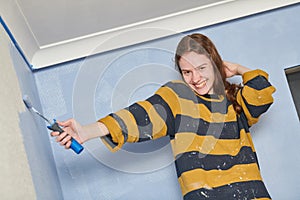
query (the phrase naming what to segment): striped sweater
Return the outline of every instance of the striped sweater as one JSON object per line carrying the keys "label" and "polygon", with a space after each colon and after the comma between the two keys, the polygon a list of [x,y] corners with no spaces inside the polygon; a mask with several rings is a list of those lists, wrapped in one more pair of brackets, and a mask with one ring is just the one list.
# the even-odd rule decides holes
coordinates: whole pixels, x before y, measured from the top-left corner
{"label": "striped sweater", "polygon": [[113,151],[120,149],[125,142],[140,142],[165,136],[169,136],[174,156],[178,179],[184,199],[188,200],[197,199],[271,199],[262,180],[255,150],[249,130],[250,126],[257,122],[261,114],[267,111],[273,102],[272,93],[276,90],[268,81],[268,74],[261,70],[255,70],[242,74],[244,87],[237,92],[237,100],[243,110],[241,114],[236,114],[232,104],[222,95],[199,95],[192,91],[188,85],[181,81],[171,81],[160,87],[154,95],[144,101],[137,102],[126,108],[98,120],[107,126],[110,134],[102,138],[103,142]]}

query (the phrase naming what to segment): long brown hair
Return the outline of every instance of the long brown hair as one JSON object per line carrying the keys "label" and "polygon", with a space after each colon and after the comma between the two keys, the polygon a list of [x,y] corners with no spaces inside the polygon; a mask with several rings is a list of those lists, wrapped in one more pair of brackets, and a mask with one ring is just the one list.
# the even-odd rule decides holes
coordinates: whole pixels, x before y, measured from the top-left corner
{"label": "long brown hair", "polygon": [[237,103],[236,98],[237,91],[242,87],[239,85],[229,83],[226,79],[225,66],[220,55],[219,54],[215,46],[211,40],[203,34],[196,33],[194,34],[188,35],[182,38],[177,47],[175,58],[175,63],[180,73],[183,74],[179,65],[179,61],[185,52],[194,52],[200,54],[207,55],[211,60],[214,66],[214,70],[218,69],[218,72],[215,71],[215,81],[213,85],[213,89],[216,94],[222,95],[226,94],[227,98],[233,105],[236,112],[240,114],[241,110],[241,106]]}

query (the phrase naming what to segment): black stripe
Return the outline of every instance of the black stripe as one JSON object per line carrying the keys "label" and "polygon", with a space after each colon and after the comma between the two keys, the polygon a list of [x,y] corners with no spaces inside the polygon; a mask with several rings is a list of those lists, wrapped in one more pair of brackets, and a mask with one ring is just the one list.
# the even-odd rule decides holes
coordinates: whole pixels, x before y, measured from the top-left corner
{"label": "black stripe", "polygon": [[254,106],[247,103],[246,102],[249,111],[252,117],[257,118],[268,110],[271,105],[272,104],[267,104],[259,106]]}
{"label": "black stripe", "polygon": [[114,118],[118,123],[122,131],[122,133],[124,137],[124,143],[127,141],[128,137],[128,132],[127,127],[123,120],[116,114],[115,113],[111,113],[110,116]]}
{"label": "black stripe", "polygon": [[[229,102],[225,96],[223,101],[211,101],[203,99],[200,97],[198,97],[198,103],[201,103],[205,105],[211,113],[216,113],[227,114],[228,112],[229,105],[232,104],[230,101]],[[202,96],[205,97],[209,99],[214,99],[218,100],[219,99],[218,95],[209,95],[207,94]]]}
{"label": "black stripe", "polygon": [[136,121],[137,127],[138,125],[139,134],[139,138],[138,142],[140,142],[152,139],[153,125],[151,122],[149,117],[148,114],[144,108],[139,105],[140,104],[135,103],[127,108],[127,109],[134,117]]}
{"label": "black stripe", "polygon": [[264,76],[258,76],[250,80],[246,83],[246,85],[252,88],[257,90],[261,90],[271,86],[271,85],[268,81]]}
{"label": "black stripe", "polygon": [[192,151],[194,152],[187,152],[180,154],[176,156],[175,164],[176,166],[177,176],[180,177],[182,173],[193,170],[194,169],[198,169],[198,168],[206,170],[206,171],[215,169],[220,170],[227,170],[238,164],[243,164],[258,163],[256,153],[252,151],[251,147],[247,147],[245,146],[240,149],[239,153],[235,156],[227,155],[217,155],[201,154],[203,153]]}
{"label": "black stripe", "polygon": [[156,94],[147,99],[148,102],[152,104],[156,111],[165,122],[167,127],[167,135],[169,135],[171,139],[174,138],[175,133],[174,128],[174,119],[172,111],[168,104],[164,100],[160,95]]}
{"label": "black stripe", "polygon": [[111,148],[116,148],[114,147],[118,146],[118,143],[113,142],[113,140],[111,134],[109,134],[103,137],[103,138],[107,143],[108,144],[109,144]]}
{"label": "black stripe", "polygon": [[224,100],[220,102],[206,101],[202,99],[199,97],[198,96],[199,100],[199,104],[201,104],[201,103],[206,106],[208,110],[212,113],[216,113],[227,114],[228,110],[228,109],[230,102],[225,99]]}
{"label": "black stripe", "polygon": [[263,105],[256,106],[258,105],[252,105],[247,102],[243,95],[242,96],[243,100],[250,113],[252,117],[257,118],[262,114],[266,112],[268,110],[272,103]]}
{"label": "black stripe", "polygon": [[181,115],[177,115],[176,119],[175,120],[175,130],[177,133],[184,132],[190,132],[197,133],[197,135],[204,136],[210,135],[220,139],[236,139],[240,138],[240,132],[238,129],[237,123],[236,121],[232,122],[212,123],[204,121],[203,119],[193,118],[189,116]]}
{"label": "black stripe", "polygon": [[250,126],[249,126],[247,118],[244,112],[241,112],[240,116],[238,118],[238,129],[241,131],[243,128],[247,134],[249,131]]}
{"label": "black stripe", "polygon": [[223,101],[219,102],[212,102],[203,100],[198,103],[203,103],[209,110],[212,113],[216,113],[227,114],[230,102],[225,98]]}
{"label": "black stripe", "polygon": [[[179,83],[169,82],[165,85],[163,86],[168,87],[171,89],[181,98],[187,100],[191,100],[193,103],[198,104],[203,104],[213,113],[217,113],[226,114],[228,111],[228,107],[230,103],[225,97],[224,100],[220,102],[211,101],[207,101],[196,95],[190,87],[182,82],[183,83]],[[217,99],[220,97],[217,95],[206,95],[202,96],[205,97],[209,99]]]}
{"label": "black stripe", "polygon": [[184,200],[205,200],[209,199],[218,200],[248,200],[258,198],[271,198],[263,182],[261,181],[250,181],[246,182],[241,182],[229,184],[224,186],[218,187],[211,189],[204,189],[204,188],[192,191],[188,193],[184,196]]}

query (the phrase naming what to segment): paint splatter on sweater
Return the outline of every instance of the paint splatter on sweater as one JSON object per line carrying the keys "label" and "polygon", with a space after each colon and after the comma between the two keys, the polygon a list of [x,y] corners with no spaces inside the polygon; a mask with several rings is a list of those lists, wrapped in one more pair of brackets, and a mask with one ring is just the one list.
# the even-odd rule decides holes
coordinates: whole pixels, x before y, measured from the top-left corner
{"label": "paint splatter on sweater", "polygon": [[119,150],[125,142],[140,142],[165,136],[169,136],[174,156],[178,179],[185,200],[202,199],[271,199],[261,176],[257,157],[250,133],[249,128],[258,121],[261,114],[267,111],[273,101],[272,94],[275,90],[268,80],[268,74],[261,70],[253,70],[243,74],[243,88],[237,92],[237,101],[243,110],[241,114],[236,114],[232,104],[223,95],[199,95],[192,91],[188,85],[181,81],[171,81],[159,88],[155,94],[144,101],[137,102],[126,108],[98,120],[106,125],[110,133],[102,139],[111,151]]}

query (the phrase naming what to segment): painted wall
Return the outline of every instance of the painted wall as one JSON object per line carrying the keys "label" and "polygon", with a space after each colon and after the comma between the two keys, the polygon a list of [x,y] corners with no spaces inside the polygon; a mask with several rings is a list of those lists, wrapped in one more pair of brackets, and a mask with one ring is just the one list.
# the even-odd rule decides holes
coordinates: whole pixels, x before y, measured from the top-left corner
{"label": "painted wall", "polygon": [[23,106],[21,91],[18,82],[18,78],[14,70],[12,61],[10,54],[10,41],[1,25],[0,28],[0,53],[1,57],[0,62],[0,78],[1,82],[0,87],[0,118],[1,140],[0,150],[1,154],[0,159],[0,199],[36,199],[35,191],[26,154],[21,131],[19,126],[20,120],[19,113],[25,111],[24,104]]}
{"label": "painted wall", "polygon": [[[252,133],[260,163],[261,171],[268,189],[274,199],[297,199],[300,195],[300,172],[298,168],[300,161],[299,151],[300,133],[300,126],[284,72],[284,68],[300,64],[300,27],[300,4],[196,30],[189,32],[200,32],[209,36],[215,43],[224,60],[228,60],[242,64],[252,68],[262,68],[268,72],[272,83],[277,89],[274,104],[266,115],[262,116],[260,122],[251,128]],[[154,92],[160,85],[168,80],[177,78],[178,74],[174,72],[173,53],[177,43],[182,35],[178,35],[97,55],[48,68],[34,73],[43,110],[46,115],[61,120],[74,117],[84,124],[90,123],[112,111],[119,109],[137,100],[145,98]],[[171,154],[167,138],[139,144],[126,144],[123,151],[113,154],[108,151],[100,141],[96,139],[85,144],[85,151],[80,155],[76,155],[72,152],[63,150],[59,145],[51,141],[53,151],[64,199],[170,199],[174,200],[181,199]],[[105,43],[113,42],[113,38]],[[127,31],[127,38],[131,35]]]}
{"label": "painted wall", "polygon": [[[48,132],[45,128],[47,124],[37,115],[25,108],[24,112],[19,112],[19,126],[21,130],[27,156],[31,171],[32,179],[34,183],[37,199],[61,199],[62,197],[61,189],[51,146],[49,141]],[[42,110],[36,86],[35,79],[31,71],[15,47],[11,45],[10,52],[14,67],[18,77],[19,83],[22,93],[22,98],[27,94],[34,108],[40,111]],[[22,104],[24,104],[22,100]]]}
{"label": "painted wall", "polygon": [[1,107],[0,124],[2,140],[1,145],[1,153],[0,172],[1,174],[0,199],[61,199],[62,195],[59,180],[56,171],[55,163],[46,130],[44,128],[46,123],[27,110],[22,100],[22,98],[25,94],[29,96],[35,108],[41,110],[34,77],[31,71],[24,61],[15,47],[11,42],[7,33],[1,23],[0,30],[0,49],[1,53],[0,66],[0,77],[1,81],[0,88],[0,103]]}

